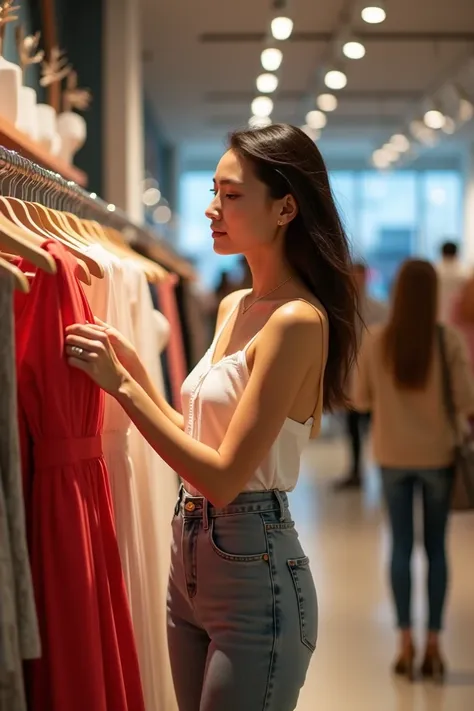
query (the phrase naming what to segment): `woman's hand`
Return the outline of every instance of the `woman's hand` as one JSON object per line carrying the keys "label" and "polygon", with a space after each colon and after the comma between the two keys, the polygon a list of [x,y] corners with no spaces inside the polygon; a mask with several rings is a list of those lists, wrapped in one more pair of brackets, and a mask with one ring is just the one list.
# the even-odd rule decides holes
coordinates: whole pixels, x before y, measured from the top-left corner
{"label": "woman's hand", "polygon": [[139,363],[139,359],[134,346],[128,339],[124,337],[122,333],[115,328],[95,317],[95,324],[91,324],[92,327],[107,335],[110,343],[117,357],[120,362],[128,372],[132,373]]}
{"label": "woman's hand", "polygon": [[117,357],[108,334],[104,329],[100,329],[93,325],[75,324],[66,328],[66,354],[69,365],[85,372],[94,382],[111,395],[117,394],[128,373]]}

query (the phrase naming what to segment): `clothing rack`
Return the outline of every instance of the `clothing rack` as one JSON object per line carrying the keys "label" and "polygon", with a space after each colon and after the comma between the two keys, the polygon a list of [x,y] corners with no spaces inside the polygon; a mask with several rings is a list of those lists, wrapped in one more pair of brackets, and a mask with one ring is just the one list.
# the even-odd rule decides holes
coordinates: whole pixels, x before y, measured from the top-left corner
{"label": "clothing rack", "polygon": [[177,254],[168,244],[155,233],[132,222],[124,212],[100,198],[94,193],[90,193],[72,181],[65,180],[60,174],[44,168],[15,152],[0,145],[0,195],[32,200],[53,208],[70,211],[85,219],[92,219],[115,228],[121,232],[128,243],[146,252],[148,256],[182,277],[194,280],[196,275],[191,265]]}

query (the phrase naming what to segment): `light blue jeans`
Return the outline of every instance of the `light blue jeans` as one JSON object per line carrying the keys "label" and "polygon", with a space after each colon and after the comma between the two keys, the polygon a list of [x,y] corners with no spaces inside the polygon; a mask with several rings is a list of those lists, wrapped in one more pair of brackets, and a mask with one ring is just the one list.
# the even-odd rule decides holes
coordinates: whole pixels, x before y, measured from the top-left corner
{"label": "light blue jeans", "polygon": [[180,711],[294,711],[300,690],[304,683],[309,663],[316,645],[318,621],[317,598],[308,560],[303,551],[290,514],[286,495],[278,491],[244,493],[224,509],[216,509],[202,497],[192,497],[181,488],[173,522],[172,558],[168,598],[168,640],[174,682]]}

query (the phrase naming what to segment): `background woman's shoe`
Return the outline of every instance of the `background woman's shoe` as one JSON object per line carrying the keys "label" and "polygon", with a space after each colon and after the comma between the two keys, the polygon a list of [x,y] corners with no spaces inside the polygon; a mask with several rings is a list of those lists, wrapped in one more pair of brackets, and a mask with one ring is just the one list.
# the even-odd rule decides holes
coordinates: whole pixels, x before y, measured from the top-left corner
{"label": "background woman's shoe", "polygon": [[398,676],[403,676],[412,681],[413,681],[415,675],[414,671],[415,651],[413,647],[412,649],[408,651],[401,654],[396,661],[393,668],[394,673]]}
{"label": "background woman's shoe", "polygon": [[420,672],[423,677],[431,679],[436,682],[439,683],[443,682],[446,673],[446,669],[444,661],[441,656],[440,651],[436,649],[434,650],[427,650]]}

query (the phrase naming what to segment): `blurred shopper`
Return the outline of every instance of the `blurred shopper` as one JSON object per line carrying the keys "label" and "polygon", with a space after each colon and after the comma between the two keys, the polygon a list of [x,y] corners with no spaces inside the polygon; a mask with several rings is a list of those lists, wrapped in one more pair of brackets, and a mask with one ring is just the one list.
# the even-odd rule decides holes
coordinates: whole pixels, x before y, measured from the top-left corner
{"label": "blurred shopper", "polygon": [[471,368],[474,374],[474,276],[471,276],[463,285],[454,300],[450,318],[451,323],[456,326],[463,336],[467,345],[471,364]]}
{"label": "blurred shopper", "polygon": [[[372,410],[374,455],[382,471],[382,479],[392,532],[391,580],[400,634],[400,654],[395,666],[395,673],[412,678],[415,655],[412,632],[411,589],[411,559],[414,540],[414,496],[421,493],[424,516],[424,544],[429,564],[428,587],[429,612],[425,654],[421,669],[423,676],[441,678],[445,672],[439,642],[448,578],[445,542],[453,479],[454,438],[444,406],[437,312],[437,280],[435,268],[426,261],[411,260],[403,264],[396,283],[393,308],[387,325],[376,329],[364,338],[353,393],[354,405],[361,411]],[[462,337],[453,329],[447,326],[442,329],[450,372],[456,409],[461,416],[474,415],[474,383]]]}
{"label": "blurred shopper", "polygon": [[221,255],[245,255],[252,275],[252,288],[228,295],[221,303],[213,345],[182,385],[183,415],[175,410],[156,391],[133,350],[117,332],[80,324],[68,328],[67,349],[70,365],[81,369],[117,398],[148,441],[184,480],[173,518],[172,558],[168,602],[168,636],[171,664],[180,711],[294,711],[317,642],[318,630],[317,596],[309,564],[290,514],[287,493],[297,485],[301,454],[309,439],[319,434],[323,409],[331,410],[344,404],[347,378],[357,346],[355,327],[356,294],[351,272],[348,242],[331,193],[327,169],[315,143],[298,128],[276,123],[264,129],[240,131],[231,136],[230,145],[215,171],[212,200],[207,210],[215,252]]}
{"label": "blurred shopper", "polygon": [[467,271],[465,267],[458,258],[458,247],[456,243],[448,241],[441,246],[441,259],[437,266],[437,270],[439,283],[438,298],[439,318],[441,323],[449,323],[455,300],[459,294],[467,279]]}
{"label": "blurred shopper", "polygon": [[[350,488],[357,488],[361,486],[362,476],[361,462],[363,437],[368,427],[370,414],[366,412],[359,412],[350,408],[345,414],[347,432],[350,444],[351,462],[349,472],[346,478],[336,484],[336,489],[343,490]],[[368,271],[365,264],[359,262],[353,264],[353,273],[359,299],[359,310],[360,314],[358,335],[360,344],[364,328],[369,330],[375,326],[384,322],[388,314],[388,309],[385,304],[370,297],[367,292],[367,281]]]}

